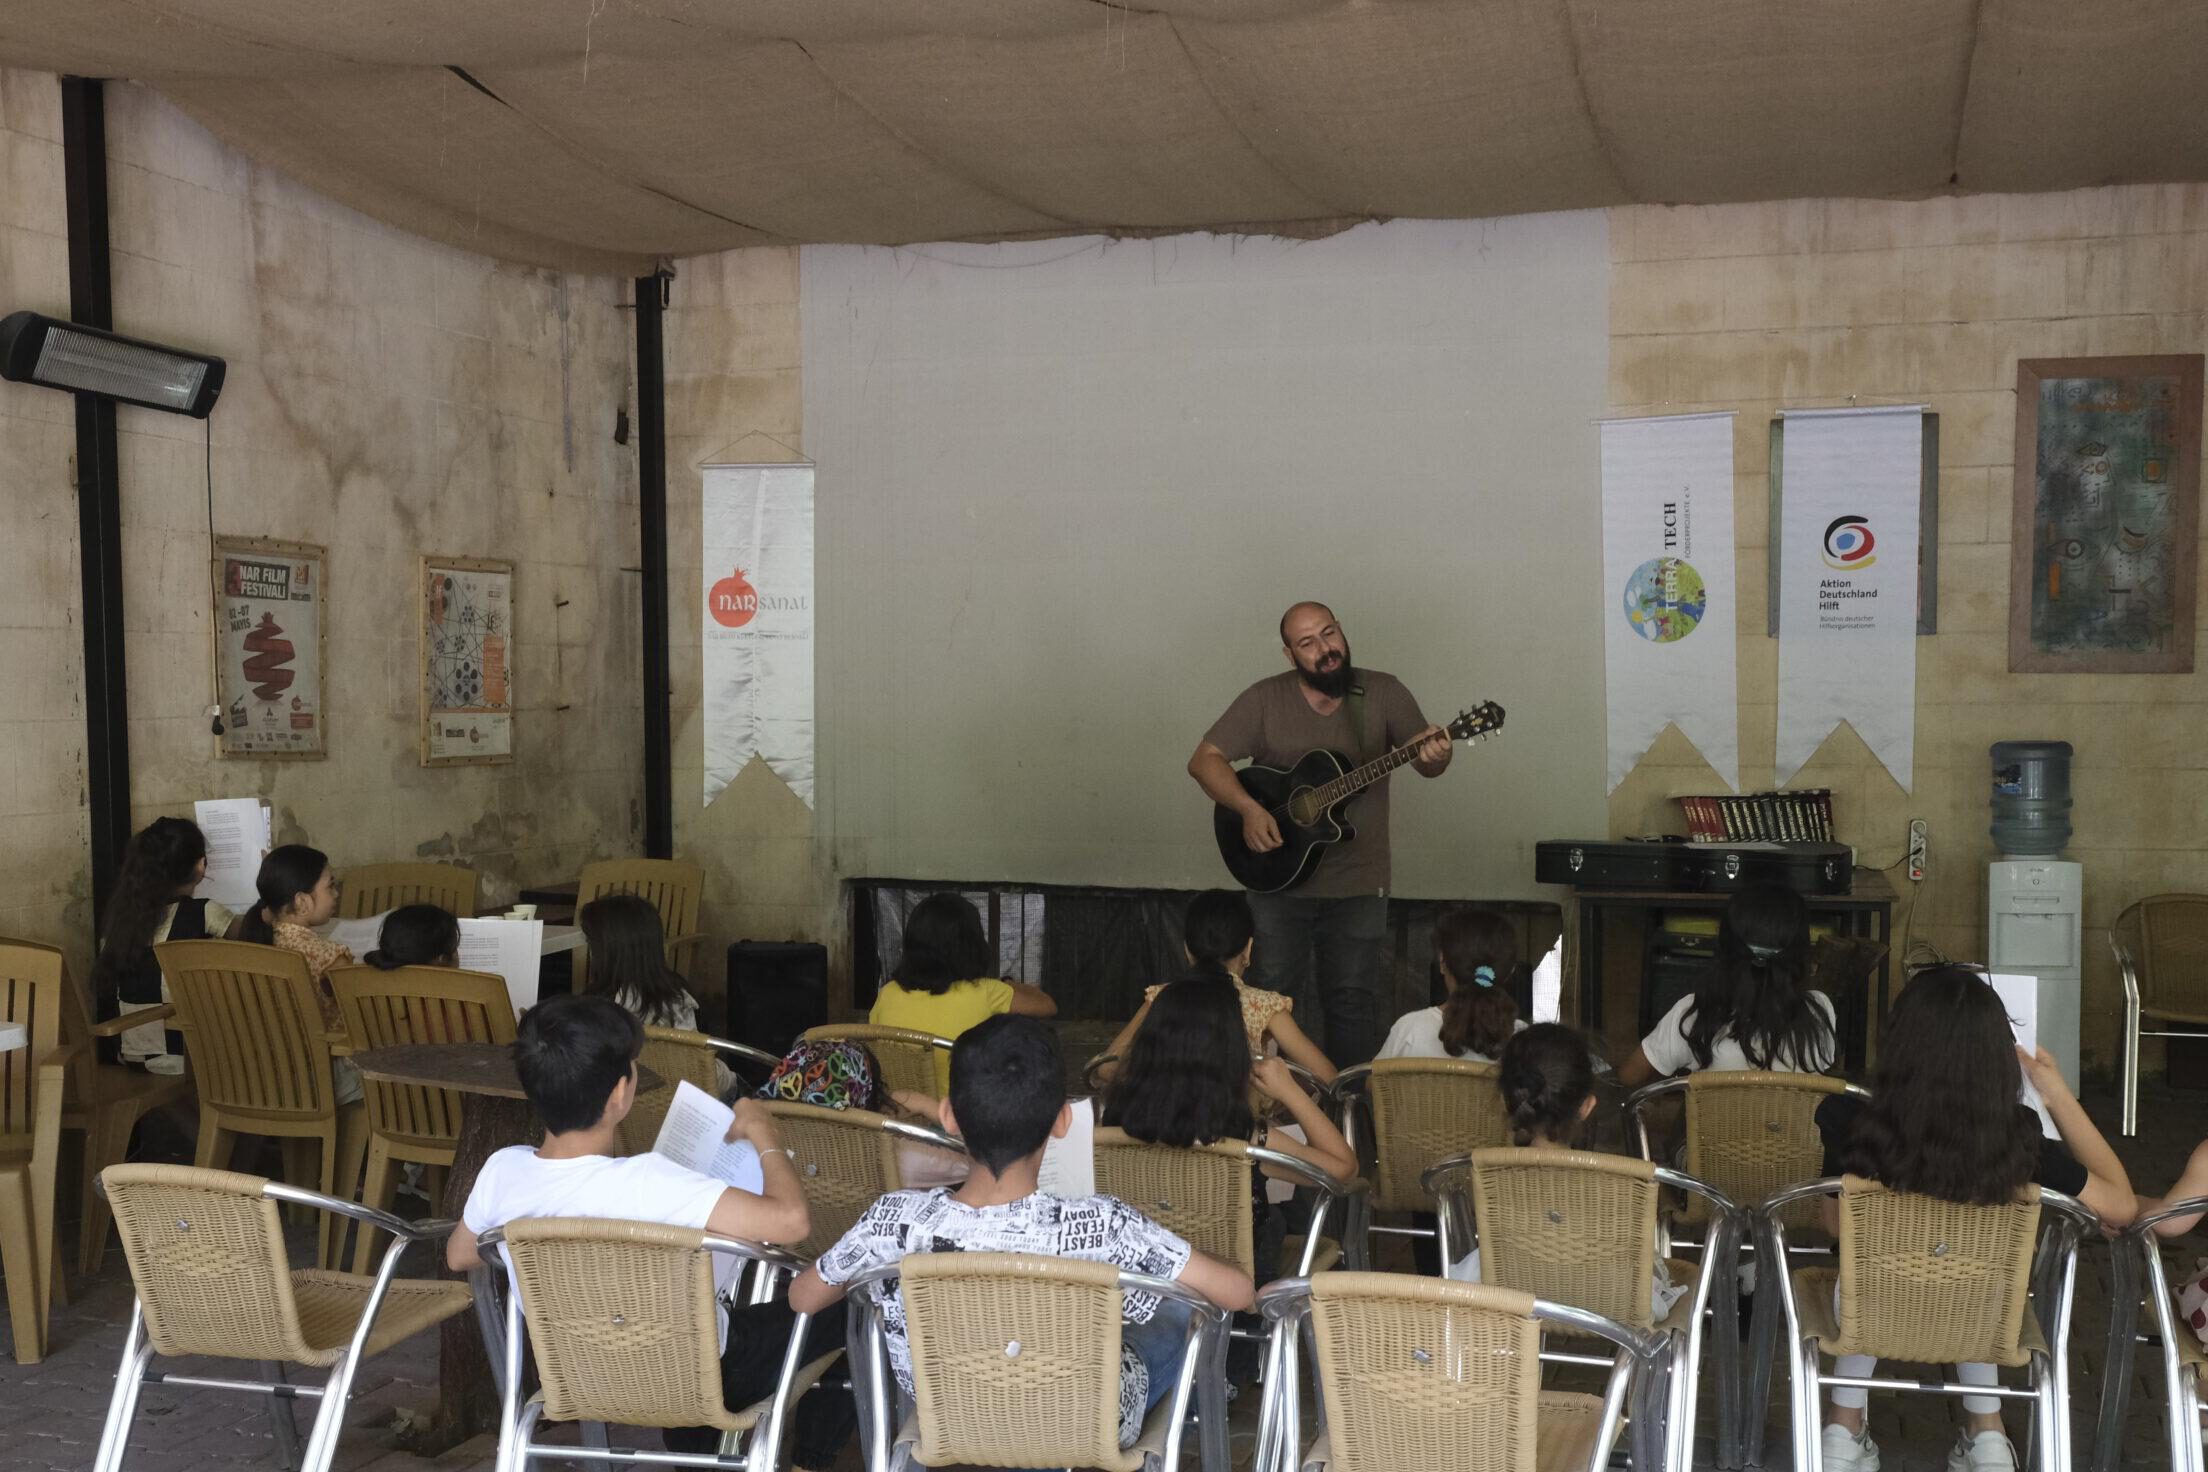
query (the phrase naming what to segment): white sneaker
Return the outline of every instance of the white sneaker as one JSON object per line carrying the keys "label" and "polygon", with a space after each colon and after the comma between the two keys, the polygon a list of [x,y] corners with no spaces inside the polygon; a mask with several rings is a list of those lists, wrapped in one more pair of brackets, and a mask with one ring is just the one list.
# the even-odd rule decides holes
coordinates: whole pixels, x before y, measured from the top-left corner
{"label": "white sneaker", "polygon": [[1826,1472],[1878,1472],[1881,1462],[1879,1449],[1866,1432],[1862,1434],[1853,1433],[1838,1424],[1826,1424],[1821,1433],[1822,1460]]}
{"label": "white sneaker", "polygon": [[1947,1459],[1947,1472],[2017,1472],[2017,1460],[2014,1446],[2003,1432],[1986,1431],[1973,1434],[1965,1432],[1960,1434]]}

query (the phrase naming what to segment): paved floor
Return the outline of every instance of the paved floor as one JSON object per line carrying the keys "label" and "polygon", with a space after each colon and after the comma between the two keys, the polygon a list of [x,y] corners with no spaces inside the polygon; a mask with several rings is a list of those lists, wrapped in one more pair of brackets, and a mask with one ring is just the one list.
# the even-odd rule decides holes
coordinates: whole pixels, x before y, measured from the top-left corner
{"label": "paved floor", "polygon": [[[55,1313],[51,1354],[42,1364],[26,1367],[0,1356],[0,1472],[82,1472],[93,1459],[131,1304],[129,1281],[118,1251],[111,1251],[101,1275],[73,1284],[72,1301]],[[278,1465],[277,1447],[267,1410],[247,1397],[150,1387],[144,1394],[127,1464],[136,1472],[184,1472]],[[339,1468],[402,1472],[488,1467],[493,1448],[480,1438],[432,1462],[403,1451],[407,1421],[433,1406],[438,1382],[434,1334],[418,1337],[364,1366],[339,1452]],[[2208,1095],[2155,1089],[2142,1103],[2143,1133],[2119,1146],[2139,1188],[2159,1192],[2208,1126]],[[1905,1472],[1942,1467],[1953,1434],[1948,1405],[1932,1397],[1874,1397],[1873,1425],[1887,1468]],[[2102,1336],[2107,1320],[2107,1257],[2090,1247],[2082,1272],[2073,1366],[2080,1469],[2102,1390]],[[2155,1412],[2154,1361],[2143,1355],[2135,1379],[2124,1457],[2126,1467],[2165,1464],[2163,1427]],[[1782,1388],[1774,1387],[1769,1462],[1782,1465],[1787,1444]],[[1246,1393],[1236,1405],[1236,1462],[1248,1457],[1254,1398]],[[2112,1125],[2113,1099],[2089,1099],[2096,1117]],[[1712,1465],[1706,1434],[1698,1449],[1697,1464]],[[846,1455],[844,1469],[856,1469],[856,1455]],[[2180,1252],[2190,1262],[2192,1242]]]}

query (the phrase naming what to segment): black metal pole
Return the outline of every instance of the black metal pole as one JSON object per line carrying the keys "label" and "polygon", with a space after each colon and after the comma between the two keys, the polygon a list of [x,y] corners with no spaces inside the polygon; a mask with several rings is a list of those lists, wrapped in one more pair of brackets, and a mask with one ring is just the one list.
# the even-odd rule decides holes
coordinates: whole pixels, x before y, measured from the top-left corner
{"label": "black metal pole", "polygon": [[663,331],[662,311],[667,278],[656,274],[636,278],[637,387],[642,595],[644,734],[644,844],[647,857],[673,857],[673,827],[671,777],[671,689],[669,638]]}
{"label": "black metal pole", "polygon": [[[95,926],[103,915],[131,829],[116,405],[112,399],[82,393],[75,395],[82,604],[87,785]],[[61,79],[71,318],[82,325],[113,329],[103,84],[100,80],[72,76]]]}

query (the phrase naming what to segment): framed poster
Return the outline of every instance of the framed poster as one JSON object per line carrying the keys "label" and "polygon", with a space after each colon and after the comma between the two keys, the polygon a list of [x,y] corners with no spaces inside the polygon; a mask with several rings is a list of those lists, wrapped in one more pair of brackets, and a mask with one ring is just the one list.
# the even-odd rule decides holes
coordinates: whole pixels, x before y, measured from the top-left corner
{"label": "framed poster", "polygon": [[2023,673],[2189,673],[2194,667],[2203,357],[2188,355],[2021,360],[2018,365],[2009,669]]}
{"label": "framed poster", "polygon": [[217,750],[221,757],[318,758],[327,754],[327,712],[325,702],[326,551],[319,546],[261,539],[216,538],[213,569],[216,687],[223,722]]}
{"label": "framed poster", "polygon": [[513,564],[508,561],[423,556],[419,589],[421,625],[421,723],[420,762],[425,767],[507,762],[513,759],[511,651]]}

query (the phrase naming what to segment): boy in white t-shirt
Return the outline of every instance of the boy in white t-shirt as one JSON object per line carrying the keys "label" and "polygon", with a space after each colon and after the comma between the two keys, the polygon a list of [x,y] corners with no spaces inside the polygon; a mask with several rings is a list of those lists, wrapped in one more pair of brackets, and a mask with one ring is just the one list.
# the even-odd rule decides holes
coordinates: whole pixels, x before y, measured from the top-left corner
{"label": "boy in white t-shirt", "polygon": [[[727,1139],[752,1145],[755,1165],[735,1187],[654,1153],[620,1156],[619,1128],[633,1105],[643,1030],[633,1015],[605,997],[559,995],[530,1008],[519,1021],[513,1053],[522,1087],[546,1128],[541,1145],[503,1148],[485,1161],[448,1243],[446,1261],[457,1272],[482,1265],[476,1239],[485,1231],[527,1218],[596,1218],[660,1223],[761,1242],[798,1242],[810,1228],[801,1182],[777,1141],[772,1116],[758,1100],[739,1100]],[[786,1302],[730,1307],[720,1309],[724,1403],[737,1410],[773,1392],[796,1315]],[[829,1468],[855,1426],[855,1408],[848,1394],[819,1389],[798,1401],[791,1456],[798,1469]],[[806,1361],[842,1346],[846,1334],[841,1309],[813,1317],[805,1338]],[[663,1432],[668,1451],[711,1451],[720,1433],[700,1426]],[[724,1285],[734,1260],[722,1259],[715,1268]]]}

